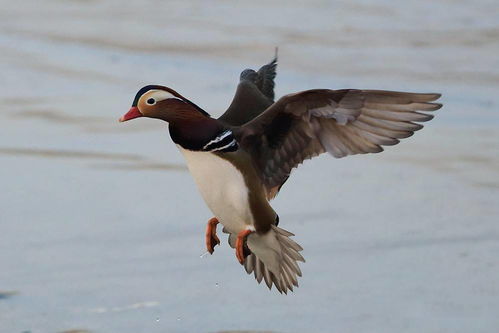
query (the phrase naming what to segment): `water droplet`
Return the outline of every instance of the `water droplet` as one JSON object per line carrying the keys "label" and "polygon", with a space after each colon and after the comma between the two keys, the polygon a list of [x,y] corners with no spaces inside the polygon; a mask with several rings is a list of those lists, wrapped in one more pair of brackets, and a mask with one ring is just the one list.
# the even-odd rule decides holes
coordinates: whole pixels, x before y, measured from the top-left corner
{"label": "water droplet", "polygon": [[177,317],[177,321],[180,321],[182,319],[179,317]]}
{"label": "water droplet", "polygon": [[215,283],[215,286],[218,287],[219,287],[219,283]]}
{"label": "water droplet", "polygon": [[156,319],[156,322],[159,322],[160,320],[160,318],[158,316]]}

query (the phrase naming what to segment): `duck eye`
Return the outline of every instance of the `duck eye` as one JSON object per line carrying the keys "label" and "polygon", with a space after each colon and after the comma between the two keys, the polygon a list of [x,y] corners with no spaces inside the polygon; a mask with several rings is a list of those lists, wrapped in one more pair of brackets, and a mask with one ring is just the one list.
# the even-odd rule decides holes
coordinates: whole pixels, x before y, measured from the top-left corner
{"label": "duck eye", "polygon": [[149,105],[154,105],[156,102],[154,98],[150,98],[145,102]]}

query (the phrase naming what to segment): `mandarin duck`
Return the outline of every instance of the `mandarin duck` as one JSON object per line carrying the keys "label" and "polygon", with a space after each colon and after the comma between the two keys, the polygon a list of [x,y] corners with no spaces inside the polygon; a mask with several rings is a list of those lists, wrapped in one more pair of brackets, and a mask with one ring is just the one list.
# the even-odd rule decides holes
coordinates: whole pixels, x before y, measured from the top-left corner
{"label": "mandarin duck", "polygon": [[220,241],[216,233],[217,224],[222,224],[224,232],[229,234],[229,245],[234,248],[237,259],[249,274],[253,273],[259,284],[263,279],[270,290],[273,284],[280,293],[286,293],[298,285],[298,277],[303,276],[297,262],[306,262],[301,254],[302,247],[290,238],[294,234],[278,226],[279,217],[270,204],[289,177],[291,171],[305,160],[326,152],[337,158],[355,154],[376,153],[383,151],[383,147],[398,144],[399,140],[411,136],[423,127],[420,123],[430,120],[434,116],[420,111],[435,111],[443,105],[434,102],[442,95],[435,93],[417,93],[376,90],[344,89],[339,90],[315,89],[288,94],[274,102],[274,81],[276,74],[277,57],[257,71],[250,69],[242,71],[233,101],[219,119],[212,117],[200,107],[170,88],[160,85],[148,85],[138,91],[128,112],[120,118],[120,122],[142,117],[156,118],[168,123],[171,138],[185,158],[189,170],[204,200],[214,216],[207,223],[205,238],[207,251],[212,254]]}

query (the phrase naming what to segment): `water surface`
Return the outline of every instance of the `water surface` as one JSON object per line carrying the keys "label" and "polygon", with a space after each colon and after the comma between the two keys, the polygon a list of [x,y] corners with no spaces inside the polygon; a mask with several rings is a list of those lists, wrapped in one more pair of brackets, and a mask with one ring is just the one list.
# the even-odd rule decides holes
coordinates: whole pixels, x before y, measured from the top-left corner
{"label": "water surface", "polygon": [[[499,197],[499,6],[497,1],[363,1],[253,2],[140,1],[128,4],[118,1],[0,1],[0,213],[0,332],[264,332],[492,332],[499,327],[499,261],[498,201]],[[295,172],[274,203],[283,227],[295,233],[307,259],[298,290],[286,297],[255,283],[237,263],[225,240],[212,256],[204,256],[204,223],[212,216],[200,198],[175,146],[170,142],[165,125],[147,118],[120,125],[116,120],[127,111],[138,88],[151,82],[170,86],[216,116],[229,105],[240,71],[270,61],[275,46],[281,47],[276,90],[278,95],[310,88],[372,88],[443,93],[444,107],[421,132],[381,154],[336,160],[326,155],[308,162]]]}

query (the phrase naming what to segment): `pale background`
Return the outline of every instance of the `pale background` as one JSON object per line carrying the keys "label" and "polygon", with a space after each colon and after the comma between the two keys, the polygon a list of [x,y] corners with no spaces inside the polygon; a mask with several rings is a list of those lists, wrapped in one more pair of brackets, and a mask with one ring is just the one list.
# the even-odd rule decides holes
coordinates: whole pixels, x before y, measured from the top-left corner
{"label": "pale background", "polygon": [[[498,0],[378,1],[198,1],[41,0],[1,1],[0,11],[0,333],[59,332],[77,328],[95,333],[162,332],[185,333],[245,330],[291,333],[332,332],[494,333],[499,331],[499,6]],[[444,106],[423,131],[381,154],[335,160],[327,155],[308,162],[294,173],[274,203],[283,227],[295,233],[307,259],[297,292],[285,297],[258,284],[242,270],[224,237],[214,256],[204,256],[204,226],[211,215],[196,190],[181,157],[169,138],[165,124],[145,118],[121,125],[116,120],[127,111],[138,88],[149,83],[169,85],[214,115],[220,115],[230,102],[241,70],[260,66],[272,59],[275,45],[280,48],[276,95],[312,88],[370,88],[442,93]]]}

